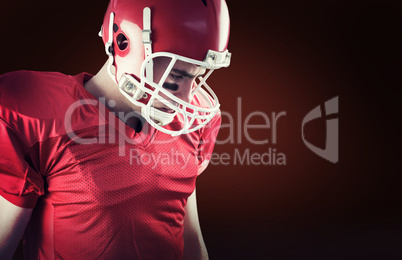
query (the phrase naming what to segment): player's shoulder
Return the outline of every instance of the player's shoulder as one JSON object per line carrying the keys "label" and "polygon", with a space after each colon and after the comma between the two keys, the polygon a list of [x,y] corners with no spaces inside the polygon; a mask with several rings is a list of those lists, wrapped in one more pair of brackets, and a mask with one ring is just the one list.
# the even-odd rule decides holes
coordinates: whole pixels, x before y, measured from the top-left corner
{"label": "player's shoulder", "polygon": [[66,106],[70,106],[77,98],[77,93],[79,90],[80,83],[76,76],[71,76],[56,72],[15,71],[4,74],[0,76],[0,107],[5,110],[13,111],[19,114],[34,118],[50,119],[56,117],[58,113],[64,111]]}
{"label": "player's shoulder", "polygon": [[[65,118],[69,115],[69,126],[73,131],[94,125],[96,110],[92,109],[89,113],[85,110],[87,106],[79,106],[80,109],[71,110],[71,107],[83,100],[94,99],[84,88],[84,81],[90,78],[90,75],[84,73],[73,76],[65,75],[61,73],[51,72],[15,71],[0,76],[0,120],[14,131],[20,134],[25,140],[29,144],[55,136],[64,135],[67,130],[65,123]],[[69,114],[69,110],[73,111]]]}
{"label": "player's shoulder", "polygon": [[0,76],[0,85],[3,91],[7,91],[7,95],[17,91],[32,92],[36,91],[41,89],[39,88],[44,88],[43,84],[48,84],[53,83],[53,84],[57,82],[57,80],[61,80],[65,79],[70,76],[57,72],[42,72],[38,71],[18,70],[19,71],[14,71],[6,73]]}

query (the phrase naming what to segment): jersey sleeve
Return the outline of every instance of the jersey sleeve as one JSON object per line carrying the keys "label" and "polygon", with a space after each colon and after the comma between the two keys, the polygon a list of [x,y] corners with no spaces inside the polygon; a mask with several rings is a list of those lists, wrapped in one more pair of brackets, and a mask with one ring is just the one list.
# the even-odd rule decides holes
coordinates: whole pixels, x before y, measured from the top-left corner
{"label": "jersey sleeve", "polygon": [[219,112],[211,121],[211,122],[206,125],[202,134],[201,137],[198,149],[198,156],[199,160],[198,171],[198,175],[200,175],[207,167],[211,158],[214,147],[221,123],[221,117]]}
{"label": "jersey sleeve", "polygon": [[44,182],[42,176],[36,171],[33,168],[32,158],[29,154],[29,148],[23,140],[23,138],[4,120],[0,116],[0,195],[7,200],[17,206],[25,208],[32,208],[34,207],[39,196],[44,195]]}

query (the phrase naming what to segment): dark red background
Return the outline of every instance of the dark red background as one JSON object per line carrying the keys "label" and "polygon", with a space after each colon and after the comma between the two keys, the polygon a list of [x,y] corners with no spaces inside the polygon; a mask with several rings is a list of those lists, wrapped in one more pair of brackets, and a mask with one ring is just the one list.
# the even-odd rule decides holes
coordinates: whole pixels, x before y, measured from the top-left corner
{"label": "dark red background", "polygon": [[[402,223],[399,156],[400,136],[399,96],[401,84],[401,48],[402,10],[396,1],[234,1],[228,0],[231,17],[231,34],[229,48],[233,54],[232,65],[227,69],[215,72],[210,81],[220,98],[222,110],[237,117],[237,98],[241,96],[243,118],[253,111],[268,113],[286,111],[286,116],[279,119],[277,144],[253,145],[244,138],[242,143],[217,145],[215,152],[233,154],[235,149],[263,153],[270,147],[286,155],[287,166],[211,165],[199,179],[197,184],[200,221],[211,259],[401,259]],[[21,69],[53,71],[75,74],[85,71],[95,74],[106,59],[101,39],[97,36],[108,1],[24,1],[3,2],[0,6],[0,73]],[[303,143],[301,137],[301,123],[304,116],[316,106],[335,96],[339,96],[340,149],[338,164],[332,164],[312,153]],[[324,146],[325,119],[313,122],[306,129],[306,136],[313,144]],[[271,130],[250,130],[254,139],[271,139]],[[220,133],[220,140],[226,139],[228,132],[227,128]]]}

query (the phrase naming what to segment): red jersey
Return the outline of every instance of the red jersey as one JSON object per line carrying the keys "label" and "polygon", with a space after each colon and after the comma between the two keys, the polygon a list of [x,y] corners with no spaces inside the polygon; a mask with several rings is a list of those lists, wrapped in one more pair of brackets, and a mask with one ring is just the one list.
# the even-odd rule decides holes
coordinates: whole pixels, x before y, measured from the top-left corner
{"label": "red jersey", "polygon": [[[211,155],[220,122],[218,114],[206,127],[192,133],[175,137],[163,133],[146,124],[141,132],[137,133],[121,121],[83,87],[84,82],[92,76],[83,73],[76,76],[68,76],[58,73],[21,71],[6,74],[0,77],[0,195],[17,206],[35,208],[24,236],[24,250],[28,259],[181,259],[183,251],[183,225],[184,209],[188,196],[194,191],[196,178],[200,171],[202,162]],[[202,105],[203,101],[196,97],[192,101]]]}

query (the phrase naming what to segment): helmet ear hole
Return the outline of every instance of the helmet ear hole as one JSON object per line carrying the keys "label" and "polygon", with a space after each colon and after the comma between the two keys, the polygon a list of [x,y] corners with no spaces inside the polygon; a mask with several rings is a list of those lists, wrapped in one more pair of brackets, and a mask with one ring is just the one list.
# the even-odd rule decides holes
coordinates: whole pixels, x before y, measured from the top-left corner
{"label": "helmet ear hole", "polygon": [[128,46],[128,40],[124,34],[122,33],[120,33],[116,38],[116,42],[118,47],[121,51],[125,50]]}

